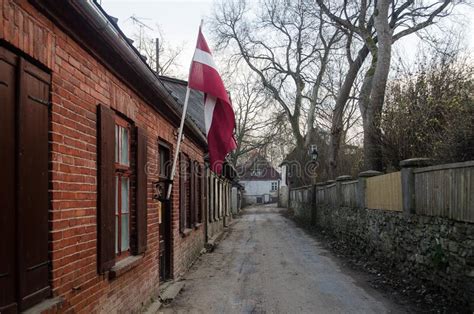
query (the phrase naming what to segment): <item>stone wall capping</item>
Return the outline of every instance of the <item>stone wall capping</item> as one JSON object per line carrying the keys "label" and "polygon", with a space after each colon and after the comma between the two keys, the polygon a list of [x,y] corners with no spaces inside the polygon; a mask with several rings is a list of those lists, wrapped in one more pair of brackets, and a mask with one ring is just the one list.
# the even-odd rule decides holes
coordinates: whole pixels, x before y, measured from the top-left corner
{"label": "stone wall capping", "polygon": [[327,182],[319,182],[315,184],[317,185],[315,186],[324,186],[328,184]]}
{"label": "stone wall capping", "polygon": [[412,159],[407,159],[400,161],[399,165],[403,168],[416,167],[423,167],[430,166],[433,164],[433,160],[429,158],[410,158]]}
{"label": "stone wall capping", "polygon": [[362,177],[364,178],[371,177],[381,175],[384,173],[374,170],[368,170],[359,173],[358,177]]}
{"label": "stone wall capping", "polygon": [[328,185],[336,183],[336,181],[334,180],[329,180],[325,182],[325,185]]}
{"label": "stone wall capping", "polygon": [[338,177],[337,176],[336,181],[348,181],[354,179],[349,175],[343,175]]}

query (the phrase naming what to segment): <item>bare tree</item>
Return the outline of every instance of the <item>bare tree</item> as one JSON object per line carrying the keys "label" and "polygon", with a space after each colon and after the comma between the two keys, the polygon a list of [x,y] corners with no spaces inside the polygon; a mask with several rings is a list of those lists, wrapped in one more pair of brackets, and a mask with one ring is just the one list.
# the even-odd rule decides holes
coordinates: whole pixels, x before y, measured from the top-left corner
{"label": "bare tree", "polygon": [[284,113],[291,127],[296,146],[303,150],[311,139],[311,133],[314,129],[316,121],[315,109],[324,97],[324,80],[331,55],[331,51],[340,40],[341,34],[339,30],[323,20],[319,11],[315,9],[312,1],[306,0],[292,2],[281,0],[263,0],[253,14],[249,12],[247,3],[243,0],[230,2],[226,1],[219,5],[214,13],[213,29],[217,38],[219,48],[235,48],[236,52],[232,59],[237,64],[242,61],[258,76],[260,83],[266,91],[275,101]]}
{"label": "bare tree", "polygon": [[178,60],[179,57],[182,53],[184,48],[184,44],[174,46],[168,43],[163,33],[158,25],[156,25],[153,36],[151,31],[146,31],[142,29],[132,35],[132,40],[137,43],[136,47],[140,53],[146,58],[146,62],[160,75],[167,75],[180,76],[180,66]]}
{"label": "bare tree", "polygon": [[[330,176],[334,178],[337,176],[338,160],[339,152],[343,137],[347,130],[344,130],[344,113],[354,87],[354,83],[361,68],[369,52],[368,48],[364,45],[358,51],[355,60],[352,56],[351,47],[353,44],[353,32],[347,32],[346,45],[346,57],[348,64],[348,68],[341,85],[338,91],[332,116],[330,131],[330,142],[328,155],[330,168]],[[350,112],[354,112],[351,109]]]}
{"label": "bare tree", "polygon": [[268,108],[271,101],[252,73],[244,73],[232,83],[227,87],[231,90],[232,102],[236,118],[236,127],[235,136],[237,144],[237,148],[231,153],[231,159],[234,165],[238,164],[241,157],[252,151],[261,149],[267,144],[270,139],[270,134],[275,122],[268,115]]}
{"label": "bare tree", "polygon": [[[392,46],[394,42],[401,38],[419,31],[435,23],[437,19],[448,15],[453,5],[451,0],[431,2],[409,0],[402,2],[391,0],[380,0],[376,1],[362,0],[349,4],[345,1],[339,1],[335,3],[329,3],[324,0],[315,0],[320,8],[336,23],[348,33],[355,36],[364,44],[359,53],[367,49],[371,56],[371,62],[360,91],[359,100],[359,105],[363,121],[364,137],[364,160],[366,169],[382,170],[380,120],[391,61]],[[339,145],[335,141],[334,145]]]}

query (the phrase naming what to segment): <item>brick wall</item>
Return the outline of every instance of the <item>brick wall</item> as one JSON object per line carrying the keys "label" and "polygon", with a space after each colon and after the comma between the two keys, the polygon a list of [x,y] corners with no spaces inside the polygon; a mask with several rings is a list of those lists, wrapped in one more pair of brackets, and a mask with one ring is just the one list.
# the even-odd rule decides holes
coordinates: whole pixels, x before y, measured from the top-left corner
{"label": "brick wall", "polygon": [[[148,177],[148,248],[139,265],[111,282],[106,276],[97,274],[97,230],[96,226],[97,182],[97,104],[102,103],[123,114],[147,131],[149,169],[157,169],[158,138],[175,144],[173,132],[176,127],[146,104],[123,82],[118,79],[105,67],[26,1],[0,0],[0,38],[51,70],[52,76],[51,93],[52,97],[50,135],[51,154],[50,195],[51,199],[50,218],[50,237],[51,283],[53,296],[64,297],[63,309],[88,312],[99,311],[108,312],[136,310],[158,289],[158,204],[152,200],[152,181],[158,180],[158,173],[152,170]],[[172,224],[173,230],[173,274],[177,275],[185,269],[203,246],[204,230],[203,225],[186,237],[179,235],[179,191],[176,185],[173,194]],[[203,162],[203,149],[186,138],[182,150],[192,159]]]}

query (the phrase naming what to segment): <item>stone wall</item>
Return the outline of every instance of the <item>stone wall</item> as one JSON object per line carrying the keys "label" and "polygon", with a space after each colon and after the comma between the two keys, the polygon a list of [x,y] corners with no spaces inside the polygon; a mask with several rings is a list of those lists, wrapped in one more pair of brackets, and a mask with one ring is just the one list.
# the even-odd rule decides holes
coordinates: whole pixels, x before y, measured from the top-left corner
{"label": "stone wall", "polygon": [[348,243],[352,243],[351,247],[359,254],[368,254],[399,271],[406,278],[427,281],[442,288],[454,298],[460,300],[466,300],[472,302],[474,294],[474,224],[465,222],[459,222],[444,218],[416,215],[407,216],[400,212],[380,210],[342,207],[320,207],[315,210],[316,216],[316,225]]}
{"label": "stone wall", "polygon": [[312,202],[311,194],[312,190],[311,186],[306,186],[299,188],[290,190],[289,197],[289,207],[294,211],[294,215],[301,221],[305,223],[311,222]]}
{"label": "stone wall", "polygon": [[361,172],[356,180],[348,176],[340,176],[334,181],[321,182],[315,185],[291,189],[289,195],[289,208],[293,211],[296,218],[305,224],[323,229],[349,245],[356,255],[370,256],[395,270],[405,278],[432,284],[447,293],[453,300],[468,301],[474,311],[474,199],[468,196],[474,195],[474,186],[471,179],[474,173],[474,161],[434,166],[429,165],[430,161],[423,158],[401,161],[401,172],[386,174],[374,171]]}

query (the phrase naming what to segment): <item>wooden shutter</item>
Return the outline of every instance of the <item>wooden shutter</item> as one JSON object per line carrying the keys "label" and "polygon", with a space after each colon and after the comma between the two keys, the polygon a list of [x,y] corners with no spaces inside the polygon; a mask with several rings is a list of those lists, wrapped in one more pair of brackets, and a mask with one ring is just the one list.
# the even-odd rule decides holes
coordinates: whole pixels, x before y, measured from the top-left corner
{"label": "wooden shutter", "polygon": [[200,222],[205,222],[207,219],[206,214],[207,216],[208,210],[208,196],[209,198],[208,186],[207,181],[208,183],[207,177],[207,173],[206,169],[204,165],[202,165],[201,168],[201,176],[202,174],[201,181],[201,196],[202,194],[201,211]]}
{"label": "wooden shutter", "polygon": [[189,166],[190,171],[190,175],[189,180],[190,180],[189,184],[190,192],[190,226],[193,227],[196,221],[195,216],[196,211],[195,202],[196,197],[195,182],[195,177],[196,173],[195,165],[194,161],[190,161]]}
{"label": "wooden shutter", "polygon": [[217,179],[215,175],[212,175],[213,194],[213,202],[214,206],[213,211],[213,215],[214,221],[217,221],[218,219],[218,196],[219,198],[217,183]]}
{"label": "wooden shutter", "polygon": [[136,195],[136,224],[137,250],[136,254],[141,254],[146,250],[147,244],[147,201],[148,189],[146,169],[147,159],[147,139],[145,131],[141,128],[137,128],[137,159],[136,166],[137,164],[136,175],[137,180]]}
{"label": "wooden shutter", "polygon": [[97,219],[98,269],[99,273],[103,273],[113,267],[115,263],[115,208],[116,204],[115,193],[116,188],[115,175],[115,125],[114,112],[109,108],[101,104],[98,108],[99,132],[98,155],[99,171],[98,175],[99,179],[99,194]]}
{"label": "wooden shutter", "polygon": [[222,205],[221,202],[222,193],[221,188],[221,182],[219,178],[216,178],[217,199],[217,219],[220,220],[221,216]]}
{"label": "wooden shutter", "polygon": [[214,204],[215,196],[213,182],[213,178],[211,173],[209,169],[208,171],[208,177],[209,197],[209,222],[213,222],[214,220]]}
{"label": "wooden shutter", "polygon": [[15,141],[15,69],[17,57],[0,46],[0,124],[1,128],[0,137],[0,163],[3,167],[2,174],[2,180],[0,180],[0,203],[2,207],[0,225],[0,312],[17,312],[17,305],[15,296],[16,286],[16,268],[15,249],[16,245],[15,228]]}
{"label": "wooden shutter", "polygon": [[186,193],[185,174],[184,155],[181,153],[179,153],[180,166],[179,169],[179,193],[180,197],[179,208],[179,221],[180,231],[183,232],[185,228],[186,218],[185,220],[186,208]]}
{"label": "wooden shutter", "polygon": [[48,234],[48,209],[49,205],[48,192],[49,181],[48,176],[49,145],[48,140],[49,121],[50,75],[20,58],[19,69],[19,76],[18,129],[18,140],[17,147],[18,151],[17,168],[18,184],[17,193],[17,210],[19,235],[18,244],[18,254],[20,310],[24,310],[50,295],[49,281]]}
{"label": "wooden shutter", "polygon": [[200,216],[201,216],[200,212],[202,207],[201,206],[201,201],[203,197],[202,189],[200,180],[202,176],[200,165],[198,162],[195,162],[195,191],[196,195],[195,202],[195,209],[196,207],[195,214],[195,221],[196,223],[200,223]]}
{"label": "wooden shutter", "polygon": [[214,207],[213,201],[214,199],[214,191],[212,188],[212,180],[211,173],[208,168],[207,170],[206,168],[207,182],[207,209],[208,207],[207,214],[207,221],[209,222],[213,222],[214,220],[214,211],[213,213]]}

